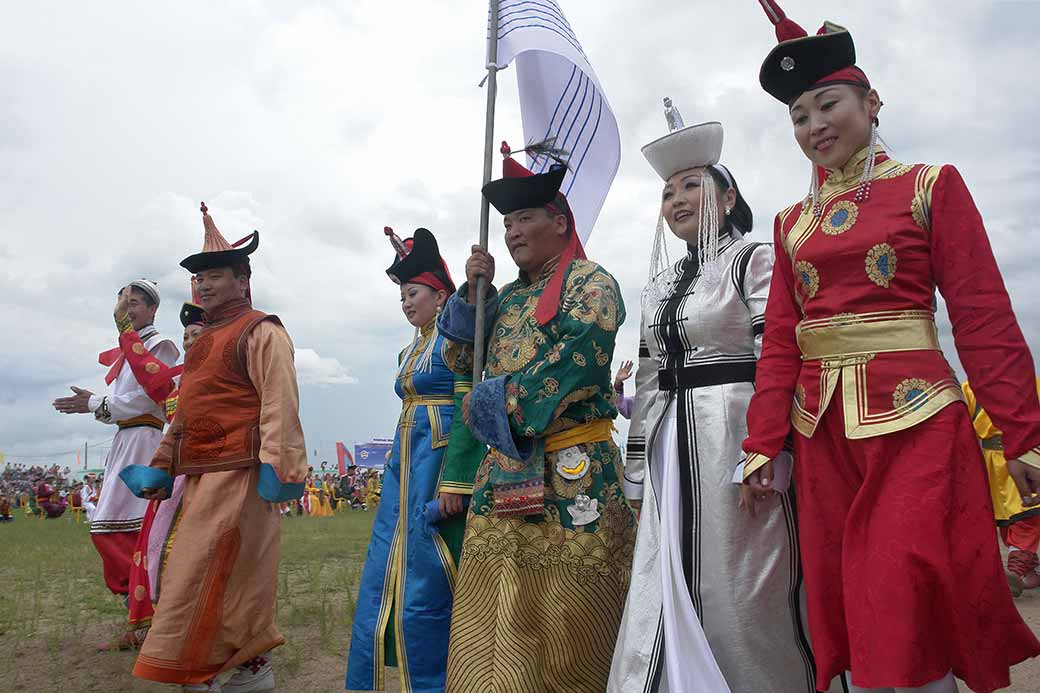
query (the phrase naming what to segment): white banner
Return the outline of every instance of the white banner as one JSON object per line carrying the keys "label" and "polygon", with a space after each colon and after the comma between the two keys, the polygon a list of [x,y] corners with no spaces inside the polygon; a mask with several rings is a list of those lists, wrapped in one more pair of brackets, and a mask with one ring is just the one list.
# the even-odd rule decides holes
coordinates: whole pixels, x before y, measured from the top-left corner
{"label": "white banner", "polygon": [[[554,146],[569,153],[569,171],[560,190],[566,195],[573,212],[578,233],[583,243],[587,242],[620,164],[620,137],[615,117],[598,80],[574,32],[556,0],[497,0],[499,4],[497,63],[500,69],[515,61],[525,145],[550,138],[554,139]],[[544,172],[554,162],[546,156],[528,160],[528,168],[536,173]]]}

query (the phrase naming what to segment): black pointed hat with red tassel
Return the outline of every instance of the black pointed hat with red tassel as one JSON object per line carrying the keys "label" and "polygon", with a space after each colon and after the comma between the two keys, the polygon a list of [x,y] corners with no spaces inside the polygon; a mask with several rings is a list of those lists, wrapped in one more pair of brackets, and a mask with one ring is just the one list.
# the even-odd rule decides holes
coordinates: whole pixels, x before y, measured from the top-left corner
{"label": "black pointed hat with red tassel", "polygon": [[870,89],[870,83],[864,72],[856,66],[856,54],[852,36],[845,28],[826,21],[815,36],[810,36],[800,25],[788,18],[775,0],[758,0],[775,29],[778,44],[768,55],[760,68],[760,82],[765,91],[783,103],[790,105],[804,92],[832,84],[848,84]]}
{"label": "black pointed hat with red tassel", "polygon": [[417,283],[429,286],[434,289],[453,293],[456,289],[445,262],[439,252],[439,247],[435,237],[427,228],[417,228],[412,238],[403,241],[396,235],[391,227],[385,227],[384,231],[395,251],[395,257],[392,264],[385,272],[396,284]]}
{"label": "black pointed hat with red tassel", "polygon": [[560,190],[568,168],[563,161],[566,153],[553,147],[551,140],[526,147],[523,151],[535,157],[544,156],[556,160],[545,173],[535,174],[511,157],[513,152],[506,142],[502,142],[500,151],[504,157],[503,166],[503,178],[488,183],[481,189],[484,196],[503,216],[521,209],[544,208],[555,214],[561,214],[567,218],[567,242],[559,258],[558,264],[542,292],[536,308],[534,317],[539,324],[544,326],[558,314],[564,277],[572,261],[586,259],[585,252],[577,232],[573,214],[565,195]]}

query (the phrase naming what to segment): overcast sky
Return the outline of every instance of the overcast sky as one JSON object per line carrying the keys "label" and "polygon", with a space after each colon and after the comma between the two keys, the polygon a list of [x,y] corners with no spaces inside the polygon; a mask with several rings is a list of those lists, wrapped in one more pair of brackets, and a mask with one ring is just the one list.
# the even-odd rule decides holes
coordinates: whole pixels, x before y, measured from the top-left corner
{"label": "overcast sky", "polygon": [[[0,28],[0,303],[5,328],[0,349],[0,448],[10,461],[106,441],[115,431],[86,416],[61,416],[49,404],[72,384],[104,389],[97,353],[116,344],[110,313],[117,288],[142,275],[158,281],[164,296],[156,325],[179,343],[178,307],[188,294],[188,275],[176,263],[202,246],[201,199],[230,241],[259,228],[261,247],[254,257],[254,304],[281,317],[296,345],[308,449],[333,462],[335,440],[351,443],[393,434],[400,405],[393,392],[396,354],[412,337],[385,271],[392,254],[381,229],[390,224],[404,237],[420,225],[434,231],[457,281],[477,232],[484,109],[484,33],[487,3],[481,0],[296,2],[259,0],[83,3],[3,0]],[[786,0],[787,13],[813,32],[825,18],[850,27],[862,66],[883,96],[882,134],[902,162],[955,163],[964,176],[984,217],[1023,329],[1034,351],[1040,347],[1040,309],[1035,303],[1040,237],[1036,232],[1040,105],[1032,73],[1039,62],[1040,1],[884,0],[869,3]],[[646,275],[661,183],[638,152],[640,146],[666,131],[660,98],[670,95],[689,123],[720,119],[726,130],[723,160],[733,170],[756,215],[755,240],[770,240],[772,214],[805,194],[810,170],[793,139],[785,108],[762,91],[756,78],[761,60],[776,40],[756,1],[560,0],[614,108],[622,138],[622,164],[587,250],[619,279],[631,314],[618,339],[616,359],[636,356],[639,297]],[[496,140],[523,140],[512,70],[501,73]],[[502,242],[500,218],[492,211],[492,239],[501,278],[514,273]]]}

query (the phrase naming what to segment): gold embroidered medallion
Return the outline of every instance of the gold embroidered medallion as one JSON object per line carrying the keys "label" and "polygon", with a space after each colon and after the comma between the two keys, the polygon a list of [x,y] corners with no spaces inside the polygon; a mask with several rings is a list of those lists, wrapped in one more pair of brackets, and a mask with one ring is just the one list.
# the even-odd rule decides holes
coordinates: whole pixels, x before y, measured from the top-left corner
{"label": "gold embroidered medallion", "polygon": [[867,275],[875,284],[888,289],[896,274],[898,261],[894,249],[886,242],[873,246],[866,256],[865,267]]}
{"label": "gold embroidered medallion", "polygon": [[910,378],[902,381],[898,386],[893,394],[893,407],[897,409],[907,405],[913,405],[915,409],[921,406],[925,403],[924,394],[931,386],[930,382],[917,378]]}
{"label": "gold embroidered medallion", "polygon": [[798,261],[795,266],[797,279],[800,281],[806,298],[813,298],[817,293],[819,286],[819,275],[817,270],[812,264],[807,261]]}
{"label": "gold embroidered medallion", "polygon": [[856,222],[858,215],[858,207],[853,201],[847,200],[840,200],[831,206],[826,221],[820,225],[824,234],[831,235],[839,235],[848,231]]}

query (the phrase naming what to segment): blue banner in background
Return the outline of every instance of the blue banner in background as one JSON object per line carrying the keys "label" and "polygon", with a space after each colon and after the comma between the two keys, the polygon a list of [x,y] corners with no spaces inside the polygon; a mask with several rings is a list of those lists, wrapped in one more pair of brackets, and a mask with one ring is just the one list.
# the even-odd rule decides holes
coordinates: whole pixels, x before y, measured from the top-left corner
{"label": "blue banner in background", "polygon": [[360,467],[365,467],[382,469],[387,461],[392,448],[392,442],[380,443],[374,443],[358,444],[354,446],[354,462]]}

